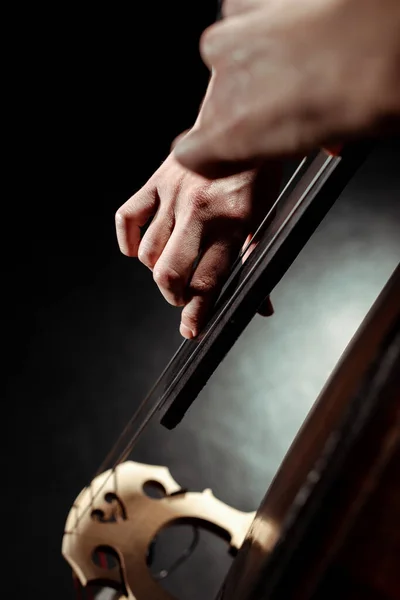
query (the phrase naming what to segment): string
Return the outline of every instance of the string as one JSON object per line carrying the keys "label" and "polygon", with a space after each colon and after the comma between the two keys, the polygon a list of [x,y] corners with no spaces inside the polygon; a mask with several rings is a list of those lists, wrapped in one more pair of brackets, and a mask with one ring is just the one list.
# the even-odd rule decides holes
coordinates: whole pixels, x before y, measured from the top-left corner
{"label": "string", "polygon": [[[269,242],[261,253],[255,259],[248,272],[239,284],[234,293],[226,302],[216,319],[212,319],[205,331],[200,341],[194,348],[189,358],[175,376],[156,403],[148,410],[145,417],[129,438],[122,450],[118,453],[120,443],[134,428],[134,424],[138,421],[164,376],[186,342],[183,343],[152,388],[124,429],[114,447],[103,462],[97,474],[101,473],[108,462],[112,464],[109,474],[92,497],[88,507],[78,516],[76,525],[78,525],[81,519],[92,506],[95,500],[108,482],[111,475],[119,464],[125,461],[147,424],[160,407],[172,388],[181,377],[189,362],[195,358],[212,333],[216,325],[224,316],[254,271],[259,265],[271,248],[273,244],[285,228],[292,217],[312,189],[326,171],[332,161],[337,162],[341,157],[325,156],[325,160],[302,194],[278,228],[271,236]],[[243,268],[242,259],[251,245],[259,241],[260,236],[264,233],[265,227],[269,222],[271,216],[278,207],[286,192],[295,180],[305,163],[307,156],[300,164],[273,204],[252,238],[242,250],[231,270],[231,274],[224,288],[225,289],[237,274],[237,270]],[[111,459],[116,453],[116,459]],[[92,482],[88,485],[92,487]]]}
{"label": "string", "polygon": [[[275,211],[281,199],[297,176],[307,159],[306,156],[301,162],[283,189],[257,229],[251,239],[242,249],[230,270],[230,274],[227,281],[222,290],[220,296],[222,296],[232,279],[236,274],[237,269],[243,267],[242,259],[252,244],[257,243],[267,224],[271,216]],[[179,353],[180,347],[160,377],[153,386],[148,394],[130,421],[128,422],[120,436],[120,440],[130,430],[133,423],[146,404],[148,399],[156,388],[170,364],[174,362],[174,358]],[[131,450],[132,438],[128,443],[123,451],[116,460],[113,465],[113,469],[119,464],[124,461]],[[103,466],[109,462],[109,459],[113,454],[114,449],[112,449],[98,470],[98,474],[102,472],[104,468]],[[200,343],[193,352],[196,353],[199,351]],[[207,335],[207,331],[202,339],[205,340]],[[181,348],[185,343],[184,341]],[[152,411],[151,416],[154,414]]]}
{"label": "string", "polygon": [[[200,539],[200,534],[198,526],[192,524],[192,539],[190,543],[170,566],[162,569],[157,573],[152,573],[152,578],[156,581],[160,581],[165,579],[168,577],[190,558],[198,546]],[[77,576],[73,572],[73,579],[77,600],[83,600],[83,590],[85,590],[85,596],[86,600],[94,600],[94,594],[89,584],[84,589]],[[150,567],[154,561],[154,557],[157,540],[157,536],[155,536],[152,541],[149,547],[146,562],[148,567]],[[108,569],[108,564],[106,554],[100,550],[97,554],[100,568]],[[97,539],[97,536],[85,536],[85,539]],[[168,497],[172,496],[170,493]],[[184,492],[183,489],[180,493]]]}
{"label": "string", "polygon": [[[192,555],[198,546],[200,539],[200,532],[198,527],[192,524],[192,539],[189,545],[185,548],[177,559],[167,568],[162,569],[157,573],[152,573],[152,578],[156,581],[161,581],[167,578],[187,561]],[[77,600],[83,600],[83,591],[85,591],[85,596],[86,600],[94,600],[94,595],[90,585],[83,587],[78,577],[73,572],[73,583]],[[157,537],[155,537],[150,546],[147,561],[147,565],[149,568],[154,560],[155,549],[157,541]],[[98,555],[101,568],[107,568],[107,560],[105,555],[101,551]]]}
{"label": "string", "polygon": [[277,205],[280,200],[286,192],[304,165],[308,157],[304,157],[286,184],[278,196],[277,199],[268,212],[256,230],[254,234],[249,240],[243,247],[240,252],[238,257],[235,261],[231,269],[232,272],[238,265],[246,254],[252,244],[257,243],[257,242],[265,228],[265,226],[270,216],[274,212]]}

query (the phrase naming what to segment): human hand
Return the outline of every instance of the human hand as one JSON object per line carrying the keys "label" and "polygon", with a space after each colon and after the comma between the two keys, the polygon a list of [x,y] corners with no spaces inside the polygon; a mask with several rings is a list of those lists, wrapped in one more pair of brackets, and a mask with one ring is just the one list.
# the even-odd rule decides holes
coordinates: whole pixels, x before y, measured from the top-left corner
{"label": "human hand", "polygon": [[[121,251],[128,256],[136,257],[153,272],[153,276],[162,294],[170,304],[183,307],[180,330],[183,336],[190,339],[197,336],[208,317],[209,311],[224,283],[231,267],[247,237],[252,233],[277,197],[280,180],[280,169],[271,163],[257,170],[247,171],[231,177],[210,181],[183,168],[171,154],[146,184],[119,209],[116,215],[117,236]],[[271,314],[271,304],[267,301],[263,308],[263,314]],[[141,229],[151,220],[146,232],[141,239]]]}
{"label": "human hand", "polygon": [[250,168],[259,161],[274,157],[303,154],[314,148],[384,130],[388,123],[400,121],[400,0],[264,0],[225,0],[223,7],[226,19],[210,27],[202,36],[201,51],[204,60],[213,72],[213,85],[202,107],[202,117],[199,126],[177,144],[174,150],[175,157],[186,167],[207,177],[219,177]]}

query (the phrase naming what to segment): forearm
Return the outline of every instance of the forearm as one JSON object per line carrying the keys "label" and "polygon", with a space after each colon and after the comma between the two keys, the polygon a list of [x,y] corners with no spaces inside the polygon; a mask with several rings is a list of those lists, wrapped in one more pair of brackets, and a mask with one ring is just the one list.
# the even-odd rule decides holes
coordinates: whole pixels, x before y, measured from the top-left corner
{"label": "forearm", "polygon": [[212,92],[213,85],[215,77],[213,73],[212,73],[209,81],[205,95],[201,103],[199,110],[199,112],[194,125],[193,128],[199,127],[201,125],[202,117],[204,110],[205,105]]}
{"label": "forearm", "polygon": [[373,134],[398,131],[400,115],[400,0],[241,0],[224,0],[224,21],[213,26],[202,35],[200,48],[204,61],[218,73],[210,86],[194,131],[175,148],[175,156],[182,165],[206,177],[220,177],[228,165],[237,166],[237,172],[255,161],[307,153],[317,147],[339,139],[344,141]]}

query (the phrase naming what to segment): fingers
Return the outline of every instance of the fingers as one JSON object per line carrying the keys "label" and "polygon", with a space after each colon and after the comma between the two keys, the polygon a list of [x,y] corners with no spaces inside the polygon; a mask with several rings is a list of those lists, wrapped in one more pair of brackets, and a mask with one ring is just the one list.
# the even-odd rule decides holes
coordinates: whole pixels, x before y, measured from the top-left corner
{"label": "fingers", "polygon": [[[210,311],[220,292],[226,280],[233,262],[237,256],[241,243],[230,240],[225,242],[219,242],[212,245],[207,249],[201,258],[193,275],[189,287],[190,299],[182,311],[180,328],[180,332],[183,337],[190,339],[197,337],[209,317]],[[263,316],[272,316],[274,311],[269,295],[259,307],[258,313]]]}
{"label": "fingers", "polygon": [[158,197],[156,187],[148,184],[138,192],[131,197],[117,212],[115,218],[117,238],[121,252],[127,256],[134,257],[138,255],[141,234],[140,227],[143,227],[156,212],[158,204]]}
{"label": "fingers", "polygon": [[187,286],[193,271],[193,266],[199,254],[202,235],[203,230],[200,222],[194,219],[182,219],[177,222],[173,231],[159,259],[155,265],[153,272],[153,277],[165,299],[171,304],[175,306],[183,306],[187,298]]}
{"label": "fingers", "polygon": [[140,243],[138,253],[138,257],[140,261],[152,271],[155,265],[159,259],[172,233],[174,226],[174,215],[170,206],[164,207],[160,206],[159,210],[156,214],[153,220],[149,226]]}
{"label": "fingers", "polygon": [[204,323],[205,317],[209,313],[212,303],[212,298],[210,295],[206,296],[194,296],[188,304],[184,308],[181,315],[180,334],[187,339],[193,339],[198,335]]}
{"label": "fingers", "polygon": [[205,324],[209,315],[210,310],[216,300],[229,272],[231,266],[238,253],[241,244],[240,240],[234,241],[230,239],[225,241],[220,241],[211,245],[204,253],[199,262],[190,282],[189,289],[190,299],[182,311],[181,320],[180,332],[182,336],[188,339],[194,338],[198,335]]}
{"label": "fingers", "polygon": [[[261,175],[256,171],[249,171],[242,175],[214,182],[200,178],[182,169],[171,155],[160,169],[146,185],[120,208],[116,216],[117,235],[122,252],[130,256],[138,256],[140,261],[153,271],[153,277],[165,299],[172,305],[183,306],[181,332],[184,337],[196,337],[203,327],[209,315],[210,310],[218,295],[250,227],[256,226],[259,220],[255,205],[258,195],[258,181]],[[269,205],[263,190],[261,199],[265,211]],[[153,218],[141,240],[141,228]],[[266,181],[271,187],[271,175],[267,173]]]}

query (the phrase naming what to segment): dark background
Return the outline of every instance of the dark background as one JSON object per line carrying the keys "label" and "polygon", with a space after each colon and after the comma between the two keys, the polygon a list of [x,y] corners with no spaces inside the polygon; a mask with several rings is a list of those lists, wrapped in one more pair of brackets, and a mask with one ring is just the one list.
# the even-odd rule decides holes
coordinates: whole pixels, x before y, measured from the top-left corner
{"label": "dark background", "polygon": [[[145,267],[118,254],[114,230],[114,211],[142,184],[166,156],[172,139],[193,122],[209,76],[198,57],[198,37],[215,16],[214,4],[177,2],[122,9],[108,6],[85,9],[68,6],[22,13],[14,25],[15,83],[14,114],[5,117],[13,132],[10,148],[13,182],[4,197],[2,225],[3,369],[3,507],[5,565],[4,580],[10,598],[72,598],[71,574],[60,553],[64,521],[74,498],[95,471],[137,405],[179,344],[179,312],[162,301]],[[173,434],[152,427],[137,448],[134,460],[168,465],[178,482],[197,491],[210,486],[218,497],[242,510],[254,511],[307,411],[344,348],[400,257],[400,216],[399,143],[394,140],[381,145],[345,193],[275,293],[276,316],[268,320],[257,318],[211,381],[182,426]],[[191,571],[174,583],[183,600],[212,597],[229,562],[224,547],[205,537]]]}

